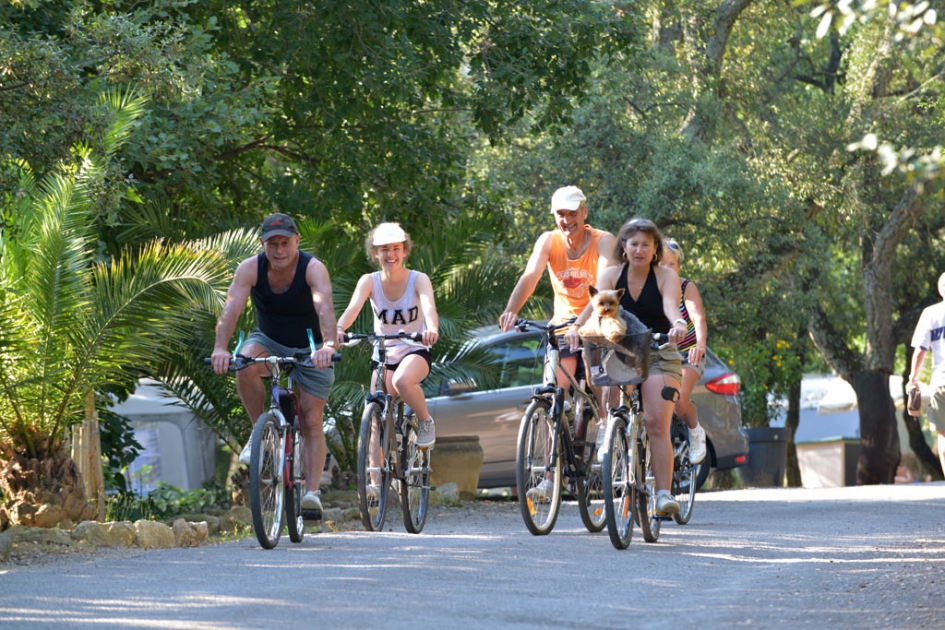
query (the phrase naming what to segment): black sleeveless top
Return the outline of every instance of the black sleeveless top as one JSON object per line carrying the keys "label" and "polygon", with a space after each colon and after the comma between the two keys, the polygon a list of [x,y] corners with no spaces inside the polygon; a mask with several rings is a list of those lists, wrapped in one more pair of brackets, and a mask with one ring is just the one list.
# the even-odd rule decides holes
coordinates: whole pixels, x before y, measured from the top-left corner
{"label": "black sleeveless top", "polygon": [[322,339],[318,316],[315,310],[311,289],[306,280],[306,270],[313,257],[309,254],[299,251],[298,263],[292,283],[287,291],[278,294],[273,292],[268,281],[268,260],[263,252],[257,256],[257,276],[256,285],[250,290],[257,317],[257,329],[276,342],[292,348],[309,348],[306,329],[311,329],[316,343],[321,343]]}
{"label": "black sleeveless top", "polygon": [[658,285],[655,273],[651,267],[639,298],[636,302],[630,295],[627,279],[628,264],[624,264],[618,278],[615,289],[624,289],[624,293],[621,299],[621,305],[624,309],[638,317],[643,324],[650,328],[653,332],[667,334],[671,327],[670,321],[666,318],[663,308],[663,300]]}

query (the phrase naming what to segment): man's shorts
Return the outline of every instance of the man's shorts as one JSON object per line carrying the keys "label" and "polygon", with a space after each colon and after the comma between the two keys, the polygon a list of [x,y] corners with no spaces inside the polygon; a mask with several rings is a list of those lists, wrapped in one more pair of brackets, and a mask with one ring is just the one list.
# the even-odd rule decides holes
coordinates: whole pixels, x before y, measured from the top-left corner
{"label": "man's shorts", "polygon": [[579,381],[586,378],[585,363],[583,357],[583,348],[579,348],[578,350],[572,352],[569,347],[564,341],[563,337],[559,337],[559,361],[562,361],[567,358],[572,357],[577,357],[577,362],[574,376],[575,380]]}
{"label": "man's shorts", "polygon": [[681,383],[682,377],[682,358],[675,344],[668,344],[664,348],[652,351],[651,355],[648,378],[660,375],[668,376],[674,378]]}
{"label": "man's shorts", "polygon": [[692,370],[699,374],[700,379],[704,374],[706,363],[705,354],[698,364],[694,366],[688,362],[689,350],[685,350],[679,350],[682,362],[682,368]]}
{"label": "man's shorts", "polygon": [[[292,369],[292,379],[305,391],[320,399],[327,400],[335,377],[333,368],[321,370],[313,367],[296,366]],[[299,353],[310,354],[310,348],[292,348],[275,342],[259,330],[255,330],[246,337],[245,344],[255,344],[262,347],[271,356],[293,356]]]}
{"label": "man's shorts", "polygon": [[939,386],[934,391],[930,399],[930,404],[927,410],[927,415],[931,429],[938,432],[945,432],[945,386]]}

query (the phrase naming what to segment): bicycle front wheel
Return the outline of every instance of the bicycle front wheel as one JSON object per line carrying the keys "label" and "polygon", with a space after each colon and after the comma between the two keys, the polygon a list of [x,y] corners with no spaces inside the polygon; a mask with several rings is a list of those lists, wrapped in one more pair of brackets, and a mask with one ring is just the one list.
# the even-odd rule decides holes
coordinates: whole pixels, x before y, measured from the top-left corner
{"label": "bicycle front wheel", "polygon": [[680,525],[684,525],[688,523],[691,517],[694,505],[695,496],[698,485],[697,480],[700,464],[691,464],[689,457],[690,443],[689,430],[685,423],[673,413],[673,426],[674,465],[672,491],[676,500],[680,506],[680,512],[674,515],[675,522]]}
{"label": "bicycle front wheel", "polygon": [[625,416],[619,415],[611,418],[605,436],[602,464],[605,476],[603,487],[605,515],[609,536],[614,547],[622,550],[628,547],[632,538],[636,493],[633,450],[627,438],[627,420]]}
{"label": "bicycle front wheel", "polygon": [[386,516],[387,501],[390,482],[390,469],[388,465],[389,447],[389,438],[381,404],[374,402],[366,406],[361,421],[357,457],[357,484],[362,522],[367,531],[378,531],[382,529]]}
{"label": "bicycle front wheel", "polygon": [[254,427],[251,438],[250,483],[250,504],[255,534],[261,546],[266,549],[272,549],[278,544],[281,534],[285,495],[284,474],[284,440],[279,428],[279,419],[271,412],[266,412],[260,416]]}
{"label": "bicycle front wheel", "polygon": [[300,430],[296,427],[290,432],[293,437],[291,453],[291,459],[287,459],[285,467],[287,478],[290,482],[287,486],[285,508],[287,524],[290,540],[295,543],[301,542],[304,537],[305,527],[301,507],[301,500],[304,492],[305,476],[303,461],[304,441]]}
{"label": "bicycle front wheel", "polygon": [[645,541],[652,543],[657,541],[660,533],[661,521],[657,515],[656,506],[656,492],[655,477],[652,466],[651,453],[648,437],[644,429],[637,445],[640,465],[637,470],[641,472],[642,479],[638,479],[637,498],[637,508],[640,526]]}
{"label": "bicycle front wheel", "polygon": [[[602,531],[606,525],[605,499],[603,490],[605,479],[604,470],[596,444],[602,441],[597,439],[596,431],[604,432],[605,428],[598,425],[596,417],[584,418],[589,426],[585,427],[587,442],[586,446],[580,447],[584,451],[586,463],[584,467],[583,492],[579,498],[579,510],[583,523],[588,531],[594,533]],[[580,488],[580,484],[575,484]]]}
{"label": "bicycle front wheel", "polygon": [[430,485],[430,449],[421,449],[416,446],[417,428],[415,422],[404,424],[403,438],[402,461],[403,479],[400,486],[403,519],[406,530],[410,533],[419,534],[422,530],[426,519]]}
{"label": "bicycle front wheel", "polygon": [[562,476],[560,453],[552,453],[554,422],[550,414],[550,401],[536,400],[529,405],[521,422],[518,438],[516,468],[517,491],[522,515],[526,526],[533,535],[546,535],[554,528],[561,502]]}

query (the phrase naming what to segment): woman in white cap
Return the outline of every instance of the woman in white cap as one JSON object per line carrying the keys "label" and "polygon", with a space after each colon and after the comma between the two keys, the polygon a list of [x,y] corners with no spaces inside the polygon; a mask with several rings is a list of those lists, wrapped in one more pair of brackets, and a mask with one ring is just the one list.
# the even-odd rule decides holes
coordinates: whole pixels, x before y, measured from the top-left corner
{"label": "woman in white cap", "polygon": [[415,413],[418,419],[418,447],[433,447],[435,440],[435,426],[426,404],[425,397],[420,384],[429,374],[432,363],[430,347],[438,341],[438,321],[432,284],[427,274],[405,268],[405,261],[412,247],[412,240],[397,223],[381,223],[370,232],[365,243],[368,258],[379,266],[380,270],[360,277],[348,306],[337,322],[339,344],[343,342],[344,331],[355,322],[366,300],[370,299],[374,315],[374,329],[376,334],[393,334],[398,332],[421,333],[424,347],[409,345],[401,340],[387,340],[386,373],[387,391],[398,394]]}

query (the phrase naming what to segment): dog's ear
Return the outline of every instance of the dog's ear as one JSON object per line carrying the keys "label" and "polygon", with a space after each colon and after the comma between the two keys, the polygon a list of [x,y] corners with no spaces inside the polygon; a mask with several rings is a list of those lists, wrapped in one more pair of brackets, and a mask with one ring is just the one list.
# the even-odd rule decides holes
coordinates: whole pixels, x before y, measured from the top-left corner
{"label": "dog's ear", "polygon": [[591,284],[588,288],[589,294],[592,298],[593,297],[598,293],[598,290],[592,285]]}
{"label": "dog's ear", "polygon": [[617,290],[616,291],[616,296],[618,300],[619,301],[622,297],[624,293],[624,289],[622,288]]}

